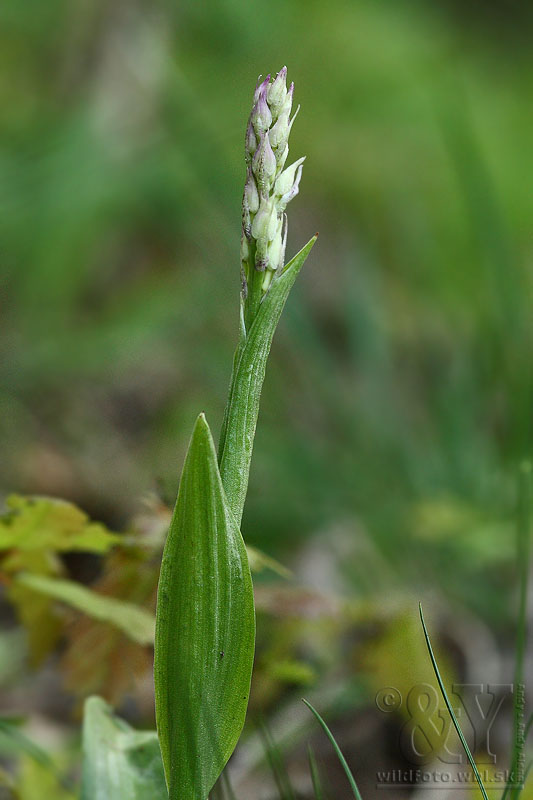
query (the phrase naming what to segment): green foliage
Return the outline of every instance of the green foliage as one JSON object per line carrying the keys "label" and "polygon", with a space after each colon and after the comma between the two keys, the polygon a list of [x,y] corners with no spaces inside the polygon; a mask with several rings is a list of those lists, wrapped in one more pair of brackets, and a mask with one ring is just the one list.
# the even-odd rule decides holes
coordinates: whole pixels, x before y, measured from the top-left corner
{"label": "green foliage", "polygon": [[103,525],[90,521],[87,515],[72,503],[57,499],[40,497],[25,497],[18,495],[10,495],[6,501],[7,512],[0,517],[0,550],[16,549],[24,552],[37,551],[66,552],[79,551],[105,554],[120,541],[120,536],[111,532]]}
{"label": "green foliage", "polygon": [[246,552],[240,532],[226,500],[218,468],[215,449],[207,423],[201,414],[196,423],[183,469],[177,501],[164,552],[159,581],[154,671],[157,725],[171,800],[205,800],[234,749],[241,732],[247,708],[254,652],[255,625],[253,592]]}
{"label": "green foliage", "polygon": [[53,600],[58,600],[98,620],[111,623],[126,632],[128,636],[143,645],[153,644],[154,618],[149,612],[117,599],[102,596],[76,583],[62,578],[65,571],[61,556],[73,552],[87,552],[104,557],[119,545],[132,548],[131,540],[108,530],[104,525],[90,521],[87,515],[72,503],[52,498],[11,495],[6,502],[7,512],[0,517],[0,559],[0,573],[4,573],[8,587],[8,595],[28,633],[31,657],[34,664],[38,665],[54,646],[63,630],[65,621]]}
{"label": "green foliage", "polygon": [[33,664],[39,664],[56,643],[61,632],[62,624],[54,609],[49,596],[42,593],[37,594],[32,587],[15,578],[23,572],[45,580],[62,574],[63,568],[59,554],[78,551],[105,554],[122,539],[117,534],[110,532],[105,526],[90,521],[85,513],[71,503],[51,498],[12,495],[6,499],[7,510],[0,518],[0,573],[5,575],[8,586],[8,597],[16,608],[20,621],[28,631],[30,651]]}
{"label": "green foliage", "polygon": [[148,645],[154,642],[155,622],[153,615],[141,608],[117,599],[100,595],[73,581],[59,579],[25,573],[19,573],[16,578],[17,583],[36,592],[58,600],[82,612],[93,619],[110,623],[122,631],[129,637],[141,645]]}
{"label": "green foliage", "polygon": [[81,800],[166,800],[167,796],[163,766],[157,734],[153,732],[139,732],[134,730],[125,722],[112,714],[110,707],[99,697],[92,697],[87,700],[85,707],[83,730],[83,767]]}
{"label": "green foliage", "polygon": [[79,800],[79,793],[72,789],[64,783],[60,783],[56,775],[46,767],[27,756],[23,756],[20,760],[19,765],[20,774],[13,789],[13,800]]}

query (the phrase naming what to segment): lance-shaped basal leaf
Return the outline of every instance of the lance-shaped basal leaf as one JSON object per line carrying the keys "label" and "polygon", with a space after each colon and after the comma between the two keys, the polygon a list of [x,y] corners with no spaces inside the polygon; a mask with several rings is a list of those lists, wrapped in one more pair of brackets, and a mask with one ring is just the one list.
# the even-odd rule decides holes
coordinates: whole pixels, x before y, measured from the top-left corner
{"label": "lance-shaped basal leaf", "polygon": [[86,701],[84,713],[83,734],[83,759],[81,800],[157,800],[166,800],[167,794],[163,767],[157,734],[152,731],[135,731],[125,722],[112,714],[110,707],[100,697],[91,697]]}
{"label": "lance-shaped basal leaf", "polygon": [[229,509],[220,478],[214,444],[205,417],[201,414],[196,423],[185,462],[176,505],[163,556],[158,593],[154,674],[157,723],[170,800],[205,800],[234,749],[243,727],[248,700],[254,652],[255,624],[252,582],[245,548],[239,529]]}

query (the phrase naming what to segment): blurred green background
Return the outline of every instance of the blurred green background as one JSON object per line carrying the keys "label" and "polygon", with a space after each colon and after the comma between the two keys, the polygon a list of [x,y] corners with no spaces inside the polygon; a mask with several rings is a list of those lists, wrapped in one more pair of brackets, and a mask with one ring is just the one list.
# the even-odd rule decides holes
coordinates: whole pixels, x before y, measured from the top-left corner
{"label": "blurred green background", "polygon": [[289,249],[291,255],[318,229],[320,238],[293,292],[274,343],[265,386],[243,531],[247,541],[294,568],[301,582],[379,609],[397,595],[414,615],[419,597],[428,595],[450,614],[474,619],[508,642],[515,611],[513,510],[516,464],[531,454],[532,434],[533,147],[533,92],[532,8],[525,3],[394,0],[307,0],[168,2],[81,0],[8,0],[0,6],[0,288],[2,307],[0,350],[1,490],[65,497],[117,530],[125,527],[149,491],[172,503],[194,416],[204,409],[214,431],[219,431],[237,329],[241,192],[244,178],[243,135],[256,77],[287,65],[301,111],[293,129],[291,155],[307,155],[299,197],[290,206]]}

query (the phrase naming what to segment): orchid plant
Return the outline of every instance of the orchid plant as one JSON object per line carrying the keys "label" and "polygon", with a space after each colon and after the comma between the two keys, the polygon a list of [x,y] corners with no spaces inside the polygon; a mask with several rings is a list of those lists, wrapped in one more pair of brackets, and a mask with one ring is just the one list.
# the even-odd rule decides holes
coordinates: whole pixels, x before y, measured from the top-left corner
{"label": "orchid plant", "polygon": [[304,157],[287,166],[289,135],[298,110],[292,115],[294,84],[287,88],[285,66],[272,81],[270,75],[257,83],[245,138],[246,177],[242,205],[240,323],[229,393],[217,452],[207,421],[202,413],[196,421],[183,468],[177,499],[163,555],[158,589],[154,672],[157,732],[138,734],[112,716],[108,707],[96,697],[86,703],[84,738],[83,800],[168,797],[172,800],[206,800],[236,746],[245,720],[254,658],[255,620],[253,589],[246,548],[239,530],[246,496],[261,391],[273,336],[291,287],[316,240],[316,235],[286,264],[284,259],[287,239],[287,205],[298,193]]}
{"label": "orchid plant", "polygon": [[[196,420],[185,461],[161,564],[156,614],[154,676],[157,731],[139,732],[115,716],[102,698],[92,697],[86,701],[83,734],[82,800],[205,800],[209,797],[235,800],[228,780],[218,781],[241,735],[247,711],[255,648],[255,607],[248,553],[240,529],[247,488],[260,400],[271,343],[288,295],[316,240],[316,235],[286,264],[287,205],[299,192],[304,156],[287,165],[290,132],[299,109],[292,113],[294,85],[287,86],[285,66],[273,80],[270,75],[257,83],[245,137],[246,176],[242,204],[240,322],[227,403],[217,451],[204,413]],[[118,601],[99,603],[86,591],[67,582],[22,574],[18,585],[65,600],[84,610],[90,602],[94,615],[134,631],[138,642],[152,642],[153,619],[140,608],[133,610]],[[520,468],[517,537],[520,561],[520,599],[515,684],[522,684],[524,675],[533,473],[528,462]],[[41,500],[21,509],[43,522],[47,513],[65,523],[65,514],[78,542],[86,545],[89,526],[94,547],[107,548],[117,539],[61,504],[51,505]],[[520,704],[515,700],[511,770],[501,800],[519,800],[531,764],[523,771],[525,738],[533,724],[533,715],[523,727]],[[420,606],[420,618],[429,656],[446,706],[473,771],[481,797],[488,800],[488,794],[446,692]],[[349,767],[326,723],[309,702],[304,701],[329,739],[346,774],[353,798],[362,798]],[[314,755],[309,751],[310,778],[316,800],[326,796]],[[17,539],[17,499],[3,537],[5,547]],[[281,800],[295,797],[287,776],[278,780]],[[19,736],[18,742],[36,758],[47,763],[45,755]],[[27,534],[33,528],[23,519]],[[267,749],[273,746],[267,732]],[[280,769],[272,758],[273,771]]]}

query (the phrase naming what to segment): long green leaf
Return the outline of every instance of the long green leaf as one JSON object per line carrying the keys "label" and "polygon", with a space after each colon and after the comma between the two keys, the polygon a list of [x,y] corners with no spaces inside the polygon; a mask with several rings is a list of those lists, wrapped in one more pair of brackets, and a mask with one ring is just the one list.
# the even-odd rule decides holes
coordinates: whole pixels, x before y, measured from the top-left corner
{"label": "long green leaf", "polygon": [[294,257],[287,265],[281,275],[274,282],[261,304],[248,332],[241,325],[241,339],[237,351],[219,446],[220,473],[230,508],[239,525],[241,520],[246,496],[253,444],[259,409],[260,396],[273,336],[289,293],[318,236],[314,236]]}
{"label": "long green leaf", "polygon": [[312,712],[326,734],[331,743],[347,777],[354,796],[358,800],[362,800],[360,793],[353,775],[340,748],[328,726],[319,713],[305,698],[303,701]]}
{"label": "long green leaf", "polygon": [[433,668],[444,700],[449,713],[466,754],[477,781],[484,800],[488,800],[488,796],[473,756],[467,743],[447,694],[436,660],[426,626],[423,614],[422,605],[420,603],[419,608],[420,617],[428,650]]}
{"label": "long green leaf", "polygon": [[84,713],[83,736],[83,756],[81,800],[146,800],[165,800],[167,796],[164,772],[157,735],[154,731],[139,732],[134,730],[125,722],[114,716],[105,701],[98,697],[91,697],[86,701]]}
{"label": "long green leaf", "polygon": [[205,800],[236,745],[244,723],[248,700],[254,652],[255,624],[253,590],[246,552],[240,532],[226,500],[219,473],[214,445],[205,417],[200,415],[195,426],[182,474],[178,497],[163,556],[158,593],[154,674],[155,680],[157,725],[171,800]]}
{"label": "long green leaf", "polygon": [[149,645],[153,643],[154,637],[155,620],[151,613],[140,607],[118,599],[99,594],[73,581],[26,573],[21,573],[15,577],[15,581],[34,591],[44,594],[62,602],[84,613],[94,619],[110,623],[124,632],[133,640],[142,645]]}

